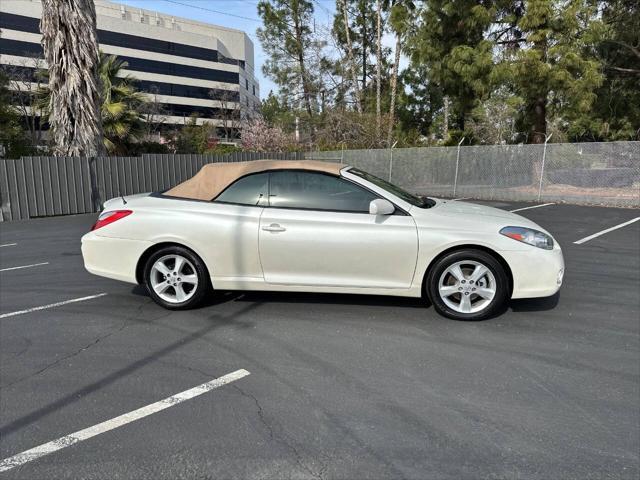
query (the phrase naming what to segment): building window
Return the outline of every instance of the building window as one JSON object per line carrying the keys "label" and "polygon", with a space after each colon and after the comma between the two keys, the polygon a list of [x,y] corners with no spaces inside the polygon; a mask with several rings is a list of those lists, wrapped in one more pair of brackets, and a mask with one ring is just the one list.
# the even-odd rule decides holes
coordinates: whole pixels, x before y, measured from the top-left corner
{"label": "building window", "polygon": [[[97,32],[99,43],[101,44],[132,48],[140,50],[173,55],[216,62],[238,64],[238,60],[225,58],[220,54],[219,60],[219,53],[214,49],[212,49],[154,39],[128,34],[99,29]],[[0,28],[4,28],[33,33],[40,33],[39,26],[39,19],[2,12],[0,15]],[[142,15],[140,18],[142,23],[149,23]]]}
{"label": "building window", "polygon": [[255,97],[256,93],[255,84],[254,86],[253,84],[253,94]]}

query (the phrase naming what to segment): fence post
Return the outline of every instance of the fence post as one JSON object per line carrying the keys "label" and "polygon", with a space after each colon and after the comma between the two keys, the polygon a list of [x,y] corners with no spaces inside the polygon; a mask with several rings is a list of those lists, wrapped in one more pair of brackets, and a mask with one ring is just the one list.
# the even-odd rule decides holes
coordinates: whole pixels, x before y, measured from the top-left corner
{"label": "fence post", "polygon": [[457,184],[459,167],[460,149],[461,145],[465,139],[465,137],[463,137],[458,144],[457,149],[457,153],[455,171],[454,179],[453,194],[452,196],[454,197],[456,196]]}
{"label": "fence post", "polygon": [[92,212],[98,212],[101,210],[102,202],[98,184],[97,179],[97,164],[96,166],[97,158],[95,157],[86,157],[87,163],[88,172],[89,180],[89,186],[90,196],[92,208]]}
{"label": "fence post", "polygon": [[552,133],[547,136],[545,136],[545,140],[543,148],[543,153],[541,169],[540,175],[539,186],[538,196],[537,198],[539,202],[541,198],[542,187],[543,185],[544,171],[546,158],[546,152],[548,140],[552,137]]}
{"label": "fence post", "polygon": [[392,173],[393,163],[393,150],[396,145],[399,142],[397,141],[395,142],[394,142],[390,149],[390,154],[389,173],[389,182],[391,182]]}

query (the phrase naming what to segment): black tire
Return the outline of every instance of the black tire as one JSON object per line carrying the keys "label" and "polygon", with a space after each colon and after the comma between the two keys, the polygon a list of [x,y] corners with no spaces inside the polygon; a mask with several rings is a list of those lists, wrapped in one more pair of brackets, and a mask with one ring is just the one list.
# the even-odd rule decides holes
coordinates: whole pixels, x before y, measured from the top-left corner
{"label": "black tire", "polygon": [[[443,256],[432,266],[426,279],[425,286],[426,292],[436,311],[446,317],[458,320],[482,320],[494,315],[503,308],[510,294],[510,287],[509,278],[504,268],[496,258],[484,251],[472,249],[465,249],[452,252]],[[495,293],[493,297],[486,305],[476,304],[481,310],[470,313],[465,313],[452,309],[442,298],[439,291],[439,281],[447,269],[457,263],[467,261],[480,263],[490,271],[495,281]],[[450,303],[461,302],[461,293],[456,292],[450,297]],[[470,302],[482,302],[483,298],[469,291]],[[490,277],[482,277],[482,286]],[[463,264],[462,269],[468,268]]]}
{"label": "black tire", "polygon": [[[168,246],[158,250],[149,256],[145,264],[144,269],[144,283],[151,298],[158,304],[170,310],[184,310],[193,308],[200,304],[211,288],[209,273],[204,263],[200,258],[187,248],[178,246]],[[159,296],[152,286],[151,274],[158,275],[152,271],[154,264],[163,257],[178,255],[189,261],[193,267],[192,269],[187,263],[186,273],[191,274],[191,270],[194,270],[193,274],[197,275],[197,284],[193,289],[188,291],[189,298],[181,302],[176,301],[174,302],[167,301]],[[173,292],[176,293],[175,287],[168,287],[174,289]],[[183,288],[186,290],[188,284]]]}

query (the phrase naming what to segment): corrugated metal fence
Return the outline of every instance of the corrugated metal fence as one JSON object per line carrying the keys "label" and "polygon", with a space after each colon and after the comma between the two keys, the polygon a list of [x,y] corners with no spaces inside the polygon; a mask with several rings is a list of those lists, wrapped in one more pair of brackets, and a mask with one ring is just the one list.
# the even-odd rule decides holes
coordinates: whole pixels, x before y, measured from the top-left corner
{"label": "corrugated metal fence", "polygon": [[226,155],[183,155],[149,154],[138,157],[28,157],[0,160],[0,221],[7,221],[49,216],[99,212],[104,201],[115,196],[165,190],[191,177],[205,164],[217,162],[232,162],[265,159],[299,159],[303,156],[298,153],[267,153],[240,152]]}

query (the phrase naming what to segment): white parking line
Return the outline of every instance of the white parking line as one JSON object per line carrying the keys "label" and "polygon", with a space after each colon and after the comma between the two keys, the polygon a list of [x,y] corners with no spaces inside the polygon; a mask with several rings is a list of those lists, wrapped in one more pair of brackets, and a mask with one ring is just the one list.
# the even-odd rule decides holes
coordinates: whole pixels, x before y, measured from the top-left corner
{"label": "white parking line", "polygon": [[44,262],[42,263],[32,264],[28,265],[12,267],[0,269],[0,272],[29,268],[39,266],[47,265],[50,263],[48,262]]}
{"label": "white parking line", "polygon": [[610,232],[624,227],[633,223],[640,220],[640,217],[633,218],[634,219],[604,230],[583,238],[572,243],[577,244],[582,244],[587,242],[593,239]]}
{"label": "white parking line", "polygon": [[15,246],[18,244],[16,243],[9,243],[5,244],[0,244],[0,248],[5,247],[11,246]]}
{"label": "white parking line", "polygon": [[554,203],[547,203],[543,204],[520,208],[512,210],[509,211],[512,212],[512,213],[530,209],[533,209],[547,206],[552,205],[554,205]]}
{"label": "white parking line", "polygon": [[0,461],[0,472],[6,471],[54,452],[135,421],[173,406],[249,375],[248,371],[241,369],[187,390],[146,406],[98,424],[59,438]]}
{"label": "white parking line", "polygon": [[72,303],[80,302],[101,297],[107,295],[107,293],[102,293],[94,295],[59,302],[42,306],[35,307],[23,310],[8,313],[0,314],[0,319],[13,316],[20,315],[37,311],[56,307]]}
{"label": "white parking line", "polygon": [[473,197],[463,197],[459,198],[454,198],[453,201],[458,201],[471,199]]}

